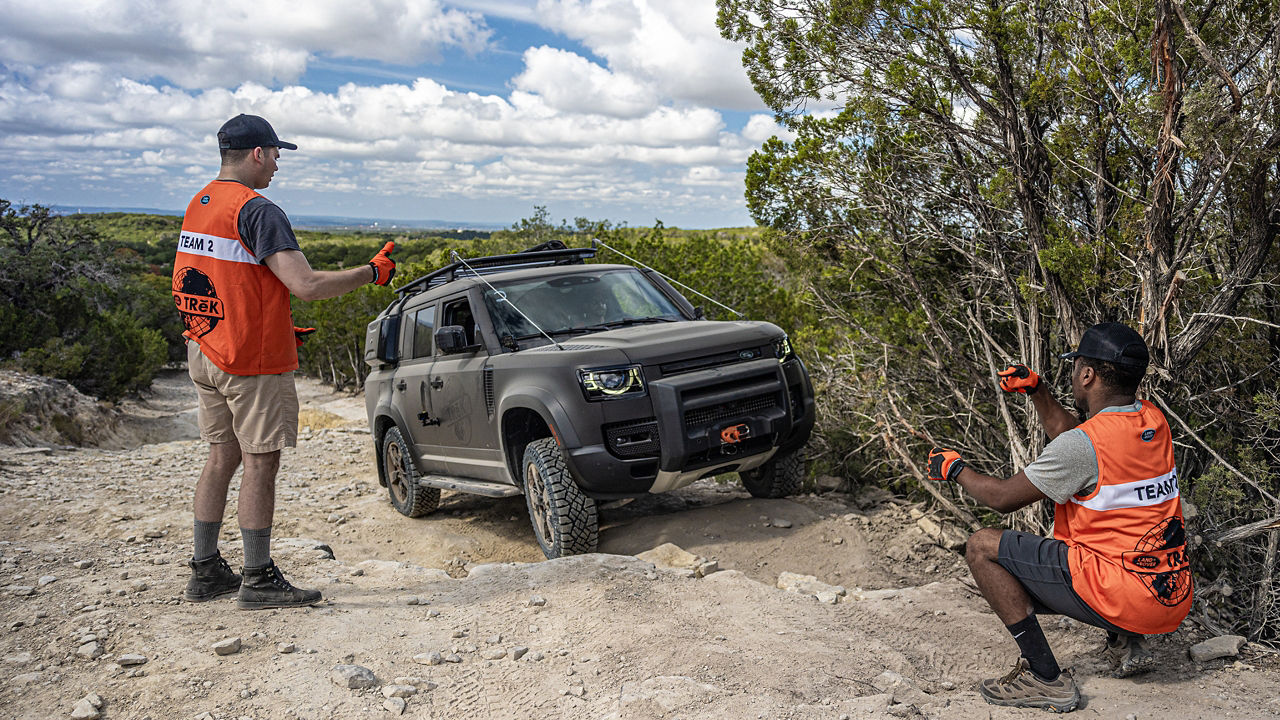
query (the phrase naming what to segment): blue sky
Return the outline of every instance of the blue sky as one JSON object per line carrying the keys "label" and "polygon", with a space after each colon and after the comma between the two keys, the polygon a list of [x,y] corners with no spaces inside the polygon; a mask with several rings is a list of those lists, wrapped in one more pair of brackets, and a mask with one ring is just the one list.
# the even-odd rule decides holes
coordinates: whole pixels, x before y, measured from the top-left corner
{"label": "blue sky", "polygon": [[261,115],[300,150],[286,153],[268,195],[292,214],[510,224],[544,204],[554,219],[584,217],[645,226],[656,220],[680,227],[718,227],[751,224],[742,195],[745,160],[765,139],[782,131],[751,89],[740,64],[741,48],[718,36],[714,0],[314,0],[303,4],[264,0],[225,0],[207,5],[176,0],[0,0],[0,196],[15,203],[182,209],[193,193],[217,173],[216,129],[239,111]]}

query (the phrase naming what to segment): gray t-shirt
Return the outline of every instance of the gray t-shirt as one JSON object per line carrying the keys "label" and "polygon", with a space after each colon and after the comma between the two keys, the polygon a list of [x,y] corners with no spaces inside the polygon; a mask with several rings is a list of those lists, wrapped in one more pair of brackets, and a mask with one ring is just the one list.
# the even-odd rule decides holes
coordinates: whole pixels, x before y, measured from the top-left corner
{"label": "gray t-shirt", "polygon": [[283,250],[301,250],[285,212],[265,197],[253,197],[241,209],[238,221],[238,227],[242,240],[261,264],[268,256]]}
{"label": "gray t-shirt", "polygon": [[[1096,452],[1092,442],[1083,430],[1077,427],[1062,433],[1047,445],[1039,457],[1023,470],[1030,482],[1056,503],[1067,503],[1073,495],[1088,495],[1095,489],[1098,479],[1098,466]],[[1106,407],[1099,412],[1137,412],[1141,407],[1141,400],[1130,405]]]}

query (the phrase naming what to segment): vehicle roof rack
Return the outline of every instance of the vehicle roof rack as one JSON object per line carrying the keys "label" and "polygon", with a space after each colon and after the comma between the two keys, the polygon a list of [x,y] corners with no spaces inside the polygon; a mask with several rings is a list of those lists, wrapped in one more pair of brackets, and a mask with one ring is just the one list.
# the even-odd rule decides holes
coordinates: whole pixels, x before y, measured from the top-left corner
{"label": "vehicle roof rack", "polygon": [[404,297],[412,293],[422,292],[447,284],[453,280],[521,269],[559,265],[583,264],[584,260],[595,256],[597,250],[593,247],[579,248],[568,248],[562,241],[553,240],[513,254],[469,258],[456,261],[396,289],[397,296]]}

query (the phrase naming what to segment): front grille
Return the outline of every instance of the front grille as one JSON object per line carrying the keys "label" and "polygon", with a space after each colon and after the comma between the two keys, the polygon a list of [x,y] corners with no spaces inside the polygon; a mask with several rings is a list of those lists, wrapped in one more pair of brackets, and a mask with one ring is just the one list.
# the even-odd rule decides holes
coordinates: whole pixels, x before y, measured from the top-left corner
{"label": "front grille", "polygon": [[684,418],[686,428],[693,428],[711,425],[721,421],[741,418],[742,416],[761,412],[777,406],[777,395],[773,393],[765,393],[743,399],[729,402],[714,406],[687,411]]}
{"label": "front grille", "polygon": [[765,357],[765,351],[772,351],[766,347],[757,347],[736,350],[685,360],[666,363],[659,365],[663,376],[668,376],[755,360]]}
{"label": "front grille", "polygon": [[621,458],[656,457],[660,454],[660,445],[657,422],[652,417],[644,420],[607,425],[603,428],[607,446],[611,454]]}

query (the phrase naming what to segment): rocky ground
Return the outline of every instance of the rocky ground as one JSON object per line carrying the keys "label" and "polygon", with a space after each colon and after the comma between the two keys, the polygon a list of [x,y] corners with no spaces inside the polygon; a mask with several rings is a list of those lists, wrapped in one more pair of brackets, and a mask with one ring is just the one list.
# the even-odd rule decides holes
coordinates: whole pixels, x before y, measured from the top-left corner
{"label": "rocky ground", "polygon": [[[419,520],[397,515],[377,481],[361,401],[303,382],[304,424],[298,448],[286,452],[279,481],[274,556],[295,583],[323,590],[326,600],[312,609],[242,612],[230,598],[203,604],[182,603],[191,539],[190,495],[205,449],[192,434],[193,395],[177,373],[164,376],[146,400],[103,412],[103,448],[67,447],[68,435],[92,442],[93,407],[77,408],[77,425],[47,432],[38,418],[19,426],[0,456],[0,717],[27,718],[562,718],[1031,718],[1039,713],[988,706],[973,685],[1011,667],[1016,647],[973,588],[955,545],[959,537],[925,509],[878,491],[834,492],[773,501],[752,499],[735,484],[705,480],[673,494],[603,507],[601,554],[541,562],[521,497],[496,501],[446,492],[440,511]],[[1140,679],[1115,680],[1099,654],[1101,634],[1071,620],[1043,619],[1062,665],[1070,667],[1087,700],[1076,716],[1116,718],[1280,718],[1277,658],[1256,645],[1229,645],[1219,659],[1188,651],[1207,636],[1192,624],[1154,641],[1160,669]],[[240,558],[233,500],[224,527],[223,552],[235,566]]]}

